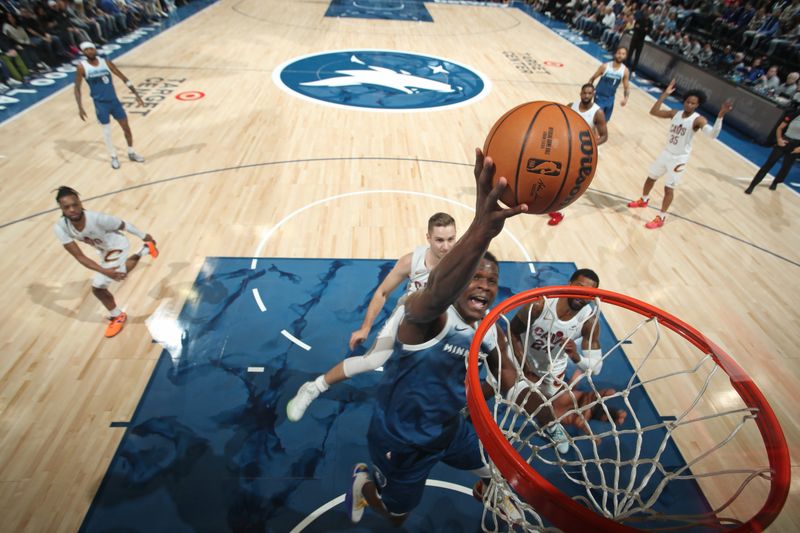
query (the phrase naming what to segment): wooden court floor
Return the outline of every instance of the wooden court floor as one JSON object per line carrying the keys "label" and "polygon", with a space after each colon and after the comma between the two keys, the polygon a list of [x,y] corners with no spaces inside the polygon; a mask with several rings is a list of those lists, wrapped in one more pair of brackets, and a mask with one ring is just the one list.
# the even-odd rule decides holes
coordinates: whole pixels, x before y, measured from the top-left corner
{"label": "wooden court floor", "polygon": [[[324,18],[327,1],[223,0],[114,61],[136,83],[149,79],[180,80],[181,90],[204,91],[205,98],[190,103],[167,98],[145,116],[130,114],[136,149],[148,159],[142,166],[123,159],[120,171],[110,169],[98,125],[79,120],[71,88],[0,127],[0,225],[0,243],[4,301],[0,314],[0,530],[5,531],[74,531],[79,527],[124,430],[108,424],[129,419],[162,349],[151,343],[144,321],[164,301],[178,308],[191,296],[190,286],[206,256],[394,258],[422,242],[429,214],[449,210],[463,230],[470,221],[473,201],[471,158],[496,118],[515,105],[530,100],[573,101],[599,63],[517,9],[427,4],[435,23]],[[697,135],[687,175],[676,194],[671,217],[663,229],[651,232],[642,226],[656,211],[630,212],[624,203],[638,196],[649,165],[665,143],[667,122],[648,116],[653,97],[635,88],[625,109],[617,103],[592,190],[569,208],[560,227],[548,227],[546,217],[522,216],[512,220],[490,248],[503,260],[571,261],[599,272],[602,287],[631,295],[668,310],[703,331],[735,357],[764,392],[782,423],[796,465],[800,437],[795,399],[800,377],[795,335],[800,329],[799,197],[784,186],[774,193],[761,186],[750,198],[741,192],[757,168],[719,143]],[[272,69],[290,59],[310,53],[347,48],[392,49],[441,56],[474,68],[492,80],[492,91],[478,102],[453,109],[422,113],[378,113],[330,107],[288,95],[272,82]],[[54,237],[54,189],[64,183],[80,191],[88,209],[116,214],[155,236],[162,251],[157,261],[144,260],[128,280],[112,289],[130,317],[125,331],[113,340],[103,339],[103,310],[89,292],[91,274],[68,256]],[[800,498],[796,482],[784,511],[771,531],[800,530]],[[564,65],[522,73],[508,58],[509,52]],[[312,202],[319,202],[271,232],[278,222]],[[115,126],[114,139],[122,156],[123,136]],[[653,203],[659,205],[662,190],[656,185]],[[669,406],[669,392],[658,400]]]}

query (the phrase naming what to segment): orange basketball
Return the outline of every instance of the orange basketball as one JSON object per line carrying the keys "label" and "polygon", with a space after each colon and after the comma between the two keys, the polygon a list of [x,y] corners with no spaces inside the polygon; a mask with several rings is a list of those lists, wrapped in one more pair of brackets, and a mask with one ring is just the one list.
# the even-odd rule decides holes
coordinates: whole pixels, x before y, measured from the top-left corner
{"label": "orange basketball", "polygon": [[501,199],[507,206],[515,206],[522,203],[528,203],[528,214],[542,214],[563,209],[584,193],[591,183],[597,164],[597,146],[593,130],[580,115],[569,107],[554,102],[536,101],[520,105],[506,113],[495,123],[486,139],[483,150],[485,155],[491,156],[496,166],[494,182],[504,175],[509,184]]}

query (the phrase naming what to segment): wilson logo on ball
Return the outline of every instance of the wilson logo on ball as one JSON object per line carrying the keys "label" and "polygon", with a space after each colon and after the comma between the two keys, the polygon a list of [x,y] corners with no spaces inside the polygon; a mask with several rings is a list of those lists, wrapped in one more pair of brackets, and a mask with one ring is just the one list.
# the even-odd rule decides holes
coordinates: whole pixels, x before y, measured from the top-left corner
{"label": "wilson logo on ball", "polygon": [[580,150],[582,155],[578,175],[567,197],[561,202],[560,207],[564,207],[570,204],[575,198],[581,190],[581,186],[587,179],[591,180],[594,174],[596,150],[592,133],[588,129],[578,132]]}
{"label": "wilson logo on ball", "polygon": [[556,176],[560,174],[561,170],[561,163],[549,160],[535,159],[528,159],[527,166],[527,171],[531,173],[552,176]]}

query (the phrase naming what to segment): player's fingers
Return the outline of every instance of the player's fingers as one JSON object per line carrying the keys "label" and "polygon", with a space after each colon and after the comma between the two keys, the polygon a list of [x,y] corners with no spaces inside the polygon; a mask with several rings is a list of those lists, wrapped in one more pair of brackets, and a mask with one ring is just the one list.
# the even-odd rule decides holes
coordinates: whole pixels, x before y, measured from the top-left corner
{"label": "player's fingers", "polygon": [[477,178],[480,174],[482,170],[484,163],[484,155],[481,149],[476,147],[475,152],[475,157],[474,174]]}
{"label": "player's fingers", "polygon": [[508,184],[506,177],[501,176],[497,181],[495,185],[491,190],[488,195],[487,200],[493,206],[499,199],[502,194],[505,190]]}
{"label": "player's fingers", "polygon": [[516,216],[520,214],[528,211],[528,204],[520,204],[514,207],[502,210],[502,215],[506,218],[510,218]]}

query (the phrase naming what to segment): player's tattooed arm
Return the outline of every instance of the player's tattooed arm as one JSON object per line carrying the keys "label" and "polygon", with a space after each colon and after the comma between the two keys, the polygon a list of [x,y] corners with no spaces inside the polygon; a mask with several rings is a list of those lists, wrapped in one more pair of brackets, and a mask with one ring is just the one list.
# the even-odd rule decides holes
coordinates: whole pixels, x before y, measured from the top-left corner
{"label": "player's tattooed arm", "polygon": [[144,106],[144,102],[136,89],[135,85],[113,64],[111,60],[105,60],[108,66],[112,73],[119,77],[134,95],[139,106]]}
{"label": "player's tattooed arm", "polygon": [[74,84],[74,95],[78,106],[79,112],[79,116],[83,122],[86,120],[87,115],[82,105],[81,87],[85,76],[84,67],[79,63],[76,68],[76,72]]}

